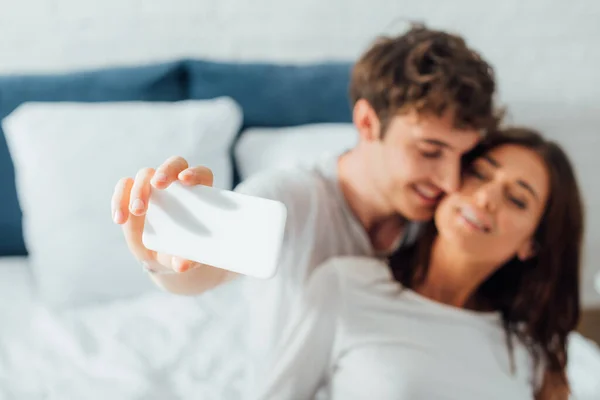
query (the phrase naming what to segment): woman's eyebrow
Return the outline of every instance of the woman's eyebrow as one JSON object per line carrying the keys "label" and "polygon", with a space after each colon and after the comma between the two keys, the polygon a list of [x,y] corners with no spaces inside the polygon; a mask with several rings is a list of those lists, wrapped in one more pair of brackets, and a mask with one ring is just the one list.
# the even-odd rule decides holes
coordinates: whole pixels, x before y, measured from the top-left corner
{"label": "woman's eyebrow", "polygon": [[501,167],[501,164],[495,159],[488,155],[484,155],[486,156],[481,157],[488,162],[488,163],[497,168]]}
{"label": "woman's eyebrow", "polygon": [[[526,182],[520,179],[516,181],[520,186],[524,188],[531,193],[534,197],[534,198],[539,199],[538,195],[537,194],[533,188]],[[488,155],[482,157],[483,159],[496,168],[500,168],[502,166],[501,165],[497,160],[492,157]]]}
{"label": "woman's eyebrow", "polygon": [[536,192],[535,191],[528,183],[522,180],[518,180],[517,183],[531,193],[534,197],[534,198],[539,199]]}

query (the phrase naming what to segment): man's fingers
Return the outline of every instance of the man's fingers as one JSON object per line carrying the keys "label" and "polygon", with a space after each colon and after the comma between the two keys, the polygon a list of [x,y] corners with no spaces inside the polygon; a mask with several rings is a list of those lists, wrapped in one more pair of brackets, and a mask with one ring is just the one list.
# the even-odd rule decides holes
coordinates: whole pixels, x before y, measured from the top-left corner
{"label": "man's fingers", "polygon": [[180,172],[178,176],[179,180],[186,185],[190,185],[191,186],[196,185],[213,186],[213,175],[212,171],[208,168],[203,166],[198,166],[196,167],[188,168]]}
{"label": "man's fingers", "polygon": [[176,272],[181,273],[188,271],[197,267],[201,265],[201,264],[179,257],[166,254],[162,253],[158,253],[156,256],[156,261],[162,265],[172,269],[172,270]]}
{"label": "man's fingers", "polygon": [[129,206],[129,210],[133,215],[138,216],[144,215],[146,211],[151,190],[150,181],[154,174],[154,170],[151,168],[145,168],[140,170],[136,176],[133,186],[131,190]]}
{"label": "man's fingers", "polygon": [[188,168],[188,164],[186,160],[181,157],[176,156],[168,159],[162,165],[158,167],[154,176],[152,180],[152,185],[159,189],[163,189],[169,186],[173,181],[177,180],[180,172]]}
{"label": "man's fingers", "polygon": [[173,269],[178,272],[184,272],[198,267],[202,264],[178,257],[174,256],[172,258],[171,264]]}
{"label": "man's fingers", "polygon": [[115,187],[111,202],[111,212],[114,222],[121,225],[127,221],[129,214],[128,208],[130,200],[130,194],[134,181],[130,178],[122,178]]}
{"label": "man's fingers", "polygon": [[167,188],[173,182],[178,180],[187,185],[200,185],[213,186],[213,174],[209,168],[201,166],[189,168],[187,161],[181,157],[171,157],[155,170],[151,168],[144,168],[137,173],[135,179],[124,178],[116,185],[112,200],[112,210],[114,222],[121,224],[129,249],[137,259],[157,262],[165,268],[181,273],[203,265],[191,261],[165,254],[159,254],[146,248],[143,244],[142,239],[145,222],[145,215],[153,187],[158,190]]}
{"label": "man's fingers", "polygon": [[157,256],[156,252],[148,249],[144,245],[142,239],[145,221],[145,216],[137,216],[130,214],[125,224],[122,224],[122,229],[129,249],[136,259],[141,260],[156,260]]}

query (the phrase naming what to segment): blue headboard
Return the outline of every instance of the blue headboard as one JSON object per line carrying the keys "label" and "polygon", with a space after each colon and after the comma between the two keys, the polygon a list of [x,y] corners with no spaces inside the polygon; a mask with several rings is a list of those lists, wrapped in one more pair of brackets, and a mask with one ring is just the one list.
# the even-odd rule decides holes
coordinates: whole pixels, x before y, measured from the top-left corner
{"label": "blue headboard", "polygon": [[[22,103],[30,101],[46,101],[50,102],[67,101],[90,102],[141,101],[177,101],[191,99],[208,99],[223,96],[230,96],[240,104],[244,112],[244,128],[259,126],[277,127],[330,122],[351,122],[351,115],[347,93],[352,63],[326,62],[308,65],[284,65],[261,63],[230,63],[190,59],[133,67],[119,67],[52,75],[20,75],[0,76],[0,118],[4,118]],[[0,136],[0,255],[27,255],[21,225],[22,215],[16,192],[13,166],[3,132]],[[235,171],[234,182],[239,180]]]}

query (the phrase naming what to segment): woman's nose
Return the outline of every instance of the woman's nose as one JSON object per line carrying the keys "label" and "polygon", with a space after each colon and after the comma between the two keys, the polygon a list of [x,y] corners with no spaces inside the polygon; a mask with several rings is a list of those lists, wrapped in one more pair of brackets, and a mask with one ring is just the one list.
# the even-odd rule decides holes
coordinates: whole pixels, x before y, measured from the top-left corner
{"label": "woman's nose", "polygon": [[496,211],[497,209],[499,195],[501,191],[497,184],[491,183],[486,183],[479,187],[475,193],[476,202],[478,206],[489,211]]}

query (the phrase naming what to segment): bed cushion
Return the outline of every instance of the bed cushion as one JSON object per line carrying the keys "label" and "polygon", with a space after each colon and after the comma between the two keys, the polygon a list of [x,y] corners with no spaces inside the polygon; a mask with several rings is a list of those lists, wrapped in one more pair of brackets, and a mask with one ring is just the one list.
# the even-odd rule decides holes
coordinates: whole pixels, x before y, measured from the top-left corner
{"label": "bed cushion", "polygon": [[172,155],[182,155],[192,164],[204,164],[212,169],[215,176],[214,185],[223,188],[231,188],[231,166],[229,151],[233,139],[240,128],[242,114],[237,104],[227,97],[208,101],[90,103],[29,103],[23,105],[3,121],[7,140],[15,166],[18,195],[23,212],[24,231],[34,278],[42,299],[52,305],[76,305],[133,295],[155,288],[128,251],[119,226],[113,224],[110,212],[111,195],[120,177],[134,176],[141,167],[155,167]]}
{"label": "bed cushion", "polygon": [[[0,120],[11,113],[16,107],[25,102],[32,101],[56,102],[61,101],[93,102],[122,101],[176,101],[185,99],[187,94],[186,76],[183,64],[178,62],[172,62],[152,65],[131,67],[119,67],[59,74],[35,75],[20,75],[0,76]],[[21,210],[18,203],[15,188],[13,164],[9,155],[4,136],[0,128],[0,255],[23,255],[27,253],[23,237],[21,223]]]}
{"label": "bed cushion", "polygon": [[333,154],[339,154],[353,147],[357,141],[358,134],[353,124],[347,123],[324,123],[322,124],[312,124],[283,128],[249,128],[244,131],[235,145],[234,152],[239,173],[242,180],[252,175],[267,169],[286,167],[299,163],[310,165],[315,163],[319,158]]}

